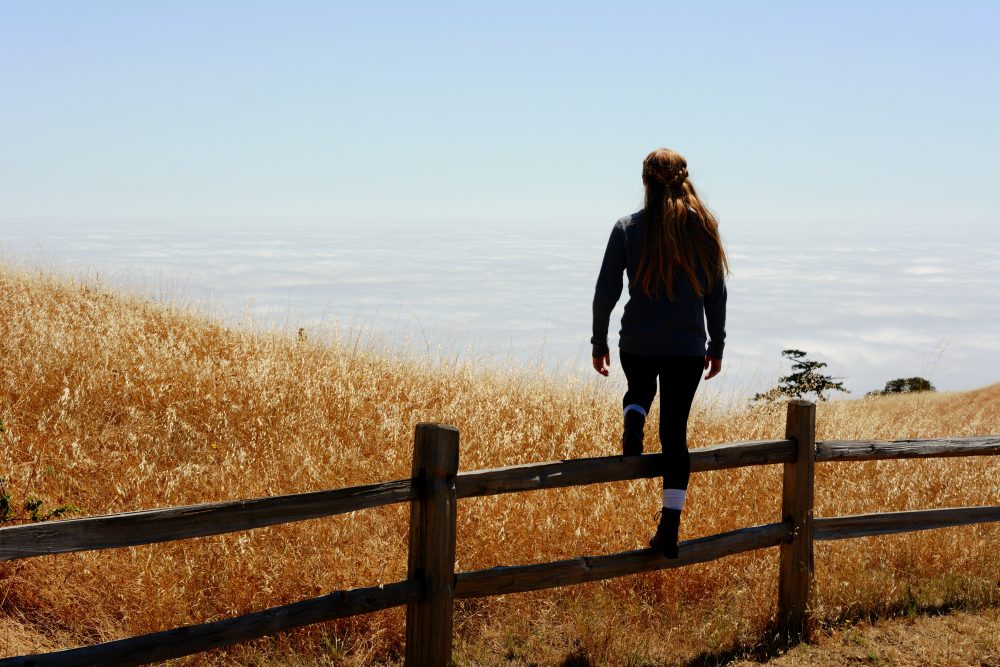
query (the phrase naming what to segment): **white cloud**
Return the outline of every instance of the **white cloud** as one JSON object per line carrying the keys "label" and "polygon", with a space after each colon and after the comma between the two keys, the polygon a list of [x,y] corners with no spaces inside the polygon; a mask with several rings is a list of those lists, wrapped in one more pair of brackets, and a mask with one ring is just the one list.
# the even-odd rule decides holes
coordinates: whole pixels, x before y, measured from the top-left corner
{"label": "white cloud", "polygon": [[[429,234],[425,229],[370,225],[364,231],[330,226],[286,231],[248,230],[240,234],[145,231],[109,235],[98,230],[52,233],[30,228],[4,240],[4,257],[40,247],[39,264],[98,269],[127,286],[162,292],[163,285],[183,285],[182,297],[197,301],[207,297],[231,312],[243,312],[250,296],[260,319],[342,322],[378,329],[400,341],[422,327],[435,344],[454,340],[478,350],[502,350],[535,358],[543,352],[553,366],[588,368],[592,292],[603,249],[560,228],[540,226],[517,231],[469,226]],[[832,233],[809,238],[807,254],[796,245],[732,242],[735,267],[730,285],[727,382],[769,382],[782,366],[780,350],[796,346],[829,363],[832,374],[847,376],[855,388],[875,388],[892,378],[921,372],[937,354],[934,383],[943,389],[985,385],[1000,380],[1000,282],[997,277],[1000,236],[980,235],[974,252],[928,236],[886,237],[879,246],[868,236],[858,248],[853,238]],[[627,290],[610,323],[614,346]]]}
{"label": "white cloud", "polygon": [[910,275],[924,276],[942,274],[949,272],[946,267],[931,265],[918,265],[905,268],[903,272]]}
{"label": "white cloud", "polygon": [[866,342],[921,347],[935,344],[938,340],[933,336],[921,334],[909,329],[894,327],[884,327],[869,331],[861,331],[856,334],[857,338]]}

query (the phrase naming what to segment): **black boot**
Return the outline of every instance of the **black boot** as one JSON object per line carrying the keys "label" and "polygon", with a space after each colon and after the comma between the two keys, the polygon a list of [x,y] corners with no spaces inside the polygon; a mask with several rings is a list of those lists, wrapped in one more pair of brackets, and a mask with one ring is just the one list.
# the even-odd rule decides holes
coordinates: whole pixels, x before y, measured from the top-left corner
{"label": "black boot", "polygon": [[624,426],[622,438],[622,448],[624,456],[635,456],[643,453],[643,444],[645,415],[635,410],[629,410],[624,413]]}
{"label": "black boot", "polygon": [[664,508],[661,512],[657,529],[655,534],[650,540],[650,548],[660,552],[665,558],[672,559],[678,558],[678,536],[681,511]]}

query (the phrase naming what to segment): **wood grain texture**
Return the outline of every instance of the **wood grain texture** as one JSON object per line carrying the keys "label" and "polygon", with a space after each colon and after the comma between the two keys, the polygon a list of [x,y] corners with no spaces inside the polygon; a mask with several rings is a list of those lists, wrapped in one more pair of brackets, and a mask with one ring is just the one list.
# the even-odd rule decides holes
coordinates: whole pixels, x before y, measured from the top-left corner
{"label": "wood grain texture", "polygon": [[881,513],[814,519],[814,538],[818,540],[836,540],[878,535],[882,535],[1000,521],[1000,506],[967,507]]}
{"label": "wood grain texture", "polygon": [[778,619],[787,636],[795,641],[808,635],[808,608],[814,581],[813,519],[814,497],[815,439],[815,404],[805,401],[795,400],[788,403],[786,421],[786,436],[796,442],[796,461],[784,464],[782,502],[782,518],[793,526],[793,539],[781,545],[780,558]]}
{"label": "wood grain texture", "polygon": [[459,462],[459,431],[453,427],[422,422],[416,426],[412,474],[420,494],[419,499],[411,504],[408,561],[408,579],[422,582],[425,596],[407,605],[405,665],[412,667],[446,667],[451,664],[452,649],[457,517],[455,479]]}
{"label": "wood grain texture", "polygon": [[1000,435],[983,436],[940,439],[914,439],[890,441],[854,441],[830,440],[817,442],[816,461],[852,461],[919,458],[1000,455]]}
{"label": "wood grain texture", "polygon": [[158,509],[0,528],[0,561],[51,554],[132,546],[188,538],[220,534],[333,515],[395,503],[408,502],[417,496],[410,479],[357,487],[247,500]]}
{"label": "wood grain texture", "polygon": [[65,667],[103,665],[125,666],[146,664],[185,656],[246,641],[309,624],[376,611],[409,603],[420,598],[423,593],[420,582],[404,581],[382,586],[334,592],[324,596],[220,621],[185,627],[86,647],[35,655],[22,656],[0,660],[0,667],[56,666]]}
{"label": "wood grain texture", "polygon": [[730,555],[773,546],[791,538],[791,525],[783,523],[761,525],[682,542],[678,559],[668,560],[650,548],[600,556],[588,556],[548,563],[499,567],[460,573],[456,577],[455,595],[459,598],[473,598],[500,595],[566,586],[663,569],[683,567],[691,564],[710,561]]}
{"label": "wood grain texture", "polygon": [[[482,496],[656,477],[662,474],[661,453],[630,457],[616,456],[576,459],[519,465],[459,473],[456,481],[458,498]],[[724,444],[690,450],[692,473],[746,466],[786,462],[794,459],[793,445],[789,440],[768,440]]]}

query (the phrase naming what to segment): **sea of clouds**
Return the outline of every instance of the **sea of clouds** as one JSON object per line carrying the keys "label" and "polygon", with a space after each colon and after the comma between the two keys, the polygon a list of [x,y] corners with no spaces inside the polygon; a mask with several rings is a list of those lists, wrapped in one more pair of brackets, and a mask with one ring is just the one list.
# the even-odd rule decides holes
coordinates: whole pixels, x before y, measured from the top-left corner
{"label": "sea of clouds", "polygon": [[[591,299],[610,224],[414,225],[391,223],[236,225],[133,225],[5,224],[0,237],[0,262],[83,276],[98,275],[112,284],[163,300],[195,305],[230,324],[280,328],[316,337],[335,333],[435,357],[477,361],[519,370],[542,369],[560,376],[597,377],[590,366]],[[780,350],[798,347],[821,361],[858,396],[898,377],[923,376],[943,390],[969,389],[1000,381],[1000,233],[989,232],[816,229],[743,229],[724,232],[733,272],[729,280],[728,334],[724,373],[712,382],[717,391],[737,398],[771,386],[788,368]],[[612,350],[627,290],[612,317]]]}

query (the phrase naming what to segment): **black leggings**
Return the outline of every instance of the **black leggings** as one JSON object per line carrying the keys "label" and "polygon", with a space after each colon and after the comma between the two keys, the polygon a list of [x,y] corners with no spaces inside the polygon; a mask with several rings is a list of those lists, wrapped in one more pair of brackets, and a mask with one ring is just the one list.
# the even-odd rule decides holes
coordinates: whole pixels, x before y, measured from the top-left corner
{"label": "black leggings", "polygon": [[704,356],[671,355],[653,356],[633,354],[620,349],[621,363],[629,386],[623,398],[623,408],[631,404],[638,404],[648,413],[657,389],[656,381],[659,376],[660,388],[660,414],[659,435],[663,457],[663,489],[687,489],[690,473],[690,459],[687,448],[686,431],[691,405],[704,368]]}

